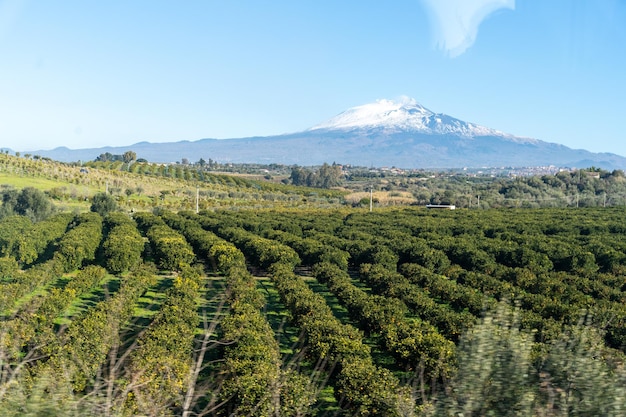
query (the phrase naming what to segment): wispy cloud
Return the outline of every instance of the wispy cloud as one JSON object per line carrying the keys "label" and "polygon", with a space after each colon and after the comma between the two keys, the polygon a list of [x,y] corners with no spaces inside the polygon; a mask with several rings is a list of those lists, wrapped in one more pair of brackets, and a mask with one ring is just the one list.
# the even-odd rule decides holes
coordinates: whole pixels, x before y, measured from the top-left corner
{"label": "wispy cloud", "polygon": [[420,0],[429,11],[433,34],[433,41],[437,49],[444,50],[451,58],[461,55],[475,42],[479,26],[490,14],[501,9],[515,9],[515,0]]}

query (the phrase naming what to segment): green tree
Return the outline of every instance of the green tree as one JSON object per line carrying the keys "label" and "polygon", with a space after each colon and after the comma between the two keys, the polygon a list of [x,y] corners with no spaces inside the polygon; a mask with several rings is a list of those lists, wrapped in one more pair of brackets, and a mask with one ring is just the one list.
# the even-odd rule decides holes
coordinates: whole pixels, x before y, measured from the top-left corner
{"label": "green tree", "polygon": [[41,191],[32,187],[26,187],[19,192],[15,190],[11,190],[5,191],[2,197],[3,206],[2,207],[2,212],[4,215],[17,214],[29,217],[33,221],[40,221],[53,214],[54,208],[46,195]]}
{"label": "green tree", "polygon": [[114,161],[115,159],[115,155],[114,155],[109,152],[105,152],[107,153],[100,154],[96,159],[97,162],[103,162]]}
{"label": "green tree", "polygon": [[30,219],[24,216],[13,215],[5,218],[0,221],[0,255],[3,256],[13,254],[20,240],[23,239],[25,231],[32,227]]}
{"label": "green tree", "polygon": [[16,189],[7,189],[2,194],[2,206],[0,210],[0,218],[4,218],[4,217],[16,214],[15,211],[15,207],[17,203],[17,200],[19,193]]}
{"label": "green tree", "polygon": [[117,204],[113,197],[105,193],[99,193],[94,195],[90,209],[91,211],[99,214],[104,217],[109,213],[117,210]]}
{"label": "green tree", "polygon": [[[626,397],[626,374],[622,359],[613,357],[613,353],[606,349],[603,339],[603,332],[590,326],[580,324],[565,330],[557,339],[550,342],[548,353],[539,370],[540,383],[544,389],[540,392],[543,396],[542,402],[549,414],[557,410],[565,415],[580,416],[617,416],[624,415],[624,401]],[[611,366],[611,362],[619,365]]]}
{"label": "green tree", "polygon": [[129,163],[136,160],[137,158],[136,152],[128,150],[130,151],[126,151],[123,155],[122,158],[125,163]]}
{"label": "green tree", "polygon": [[436,415],[447,416],[485,416],[489,415],[508,416],[533,416],[532,407],[535,397],[531,384],[531,351],[533,343],[533,335],[519,330],[518,312],[510,309],[505,303],[501,303],[496,313],[485,316],[480,324],[471,329],[462,339],[458,351],[459,369],[445,397],[439,403],[439,411]]}
{"label": "green tree", "polygon": [[118,274],[131,269],[140,263],[142,254],[144,247],[143,240],[139,232],[133,224],[123,224],[114,227],[109,233],[102,246],[106,266],[109,271]]}
{"label": "green tree", "polygon": [[290,179],[293,185],[321,188],[329,188],[337,186],[341,184],[342,172],[341,166],[334,163],[331,165],[325,163],[317,170],[313,171],[297,166],[292,168]]}
{"label": "green tree", "polygon": [[458,372],[437,405],[435,416],[623,416],[626,393],[626,371],[623,364],[623,355],[606,348],[603,339],[603,332],[591,326],[581,324],[569,326],[541,349],[535,349],[532,332],[520,330],[519,311],[501,302],[496,312],[488,314],[461,339],[458,356]]}
{"label": "green tree", "polygon": [[331,165],[324,163],[318,172],[319,183],[316,185],[321,188],[329,188],[337,186],[341,184],[341,179],[343,174],[340,166],[334,163]]}
{"label": "green tree", "polygon": [[309,172],[303,168],[298,166],[294,167],[293,167],[291,172],[290,179],[293,185],[302,186],[307,185],[307,177]]}

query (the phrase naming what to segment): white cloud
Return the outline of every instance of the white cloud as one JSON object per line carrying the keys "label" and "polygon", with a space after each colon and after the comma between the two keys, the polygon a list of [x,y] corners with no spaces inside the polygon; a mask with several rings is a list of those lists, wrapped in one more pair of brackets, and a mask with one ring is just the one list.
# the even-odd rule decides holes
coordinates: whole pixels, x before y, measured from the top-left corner
{"label": "white cloud", "polygon": [[436,48],[444,50],[451,57],[459,56],[475,43],[479,25],[492,13],[500,9],[515,9],[515,0],[420,0],[429,11],[433,34],[433,40]]}

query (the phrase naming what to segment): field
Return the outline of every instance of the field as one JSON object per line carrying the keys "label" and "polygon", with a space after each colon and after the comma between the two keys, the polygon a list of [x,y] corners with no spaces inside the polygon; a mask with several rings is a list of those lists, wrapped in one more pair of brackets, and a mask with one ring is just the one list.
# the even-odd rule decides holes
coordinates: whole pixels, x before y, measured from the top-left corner
{"label": "field", "polygon": [[[49,415],[318,416],[505,415],[624,415],[626,331],[626,207],[467,210],[443,211],[407,206],[370,209],[336,202],[337,192],[320,191],[315,197],[308,188],[257,185],[257,193],[289,196],[280,204],[261,197],[196,210],[172,193],[153,206],[100,214],[88,211],[89,203],[33,221],[26,216],[7,215],[0,220],[0,409],[5,416]],[[77,167],[62,168],[46,161],[29,161],[20,169],[29,171],[29,163],[51,164],[66,183],[28,182],[46,189],[75,186],[94,190],[111,179],[94,167],[83,183]],[[245,193],[253,194],[252,181],[215,175],[215,190]],[[197,180],[154,179],[155,191],[178,183],[193,190]],[[122,187],[138,187],[133,174],[118,174]]]}
{"label": "field", "polygon": [[21,158],[0,153],[0,180],[3,187],[33,187],[46,193],[61,210],[89,210],[91,198],[96,194],[106,192],[115,198],[120,208],[128,212],[150,210],[157,207],[174,210],[195,209],[197,203],[200,209],[219,207],[264,208],[270,207],[337,206],[342,204],[342,197],[346,192],[338,190],[326,190],[304,187],[296,187],[275,182],[254,180],[252,175],[230,175],[199,170],[195,168],[178,164],[169,165],[141,163],[125,164],[121,162],[111,163],[81,163],[65,164],[50,160]]}

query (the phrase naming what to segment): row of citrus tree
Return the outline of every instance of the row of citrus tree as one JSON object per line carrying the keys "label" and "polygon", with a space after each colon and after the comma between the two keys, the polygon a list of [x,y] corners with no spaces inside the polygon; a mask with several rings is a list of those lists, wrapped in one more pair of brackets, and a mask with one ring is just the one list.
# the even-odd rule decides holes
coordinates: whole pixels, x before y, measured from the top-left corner
{"label": "row of citrus tree", "polygon": [[[388,321],[396,320],[406,306],[411,310],[412,320],[419,318],[433,324],[452,341],[477,322],[484,311],[491,309],[501,300],[510,300],[520,305],[518,325],[534,339],[532,361],[536,373],[554,360],[550,349],[561,349],[566,329],[585,317],[589,324],[605,335],[605,344],[624,350],[624,271],[622,210],[575,210],[491,212],[484,218],[471,213],[435,213],[412,209],[386,211],[381,213],[317,212],[304,214],[293,212],[225,212],[204,214],[203,225],[233,238],[233,230],[244,230],[251,235],[248,242],[270,237],[267,248],[279,241],[296,250],[305,264],[312,265],[325,256],[340,259],[342,251],[348,253],[349,275],[342,269],[345,262],[317,264],[313,269],[315,277],[327,284],[366,332],[385,338],[385,326],[375,326],[377,313]],[[600,360],[597,371],[606,374],[618,390],[623,387],[621,366],[614,367]],[[603,345],[592,347],[603,351],[602,356],[620,363],[622,354]],[[591,401],[590,389],[582,395],[582,388],[575,401]],[[569,378],[567,369],[553,370],[551,374]],[[262,266],[261,252],[250,251],[250,256],[259,258],[258,264]],[[569,335],[580,335],[588,332],[567,331]],[[424,354],[429,351],[422,346],[418,351]],[[607,407],[615,407],[615,402],[608,402]],[[590,363],[598,364],[596,356]],[[573,359],[584,361],[590,358]]]}
{"label": "row of citrus tree", "polygon": [[[427,405],[456,371],[458,357],[455,346],[486,311],[505,298],[520,303],[520,327],[534,332],[534,360],[543,361],[551,343],[561,337],[564,326],[575,324],[584,310],[593,312],[591,324],[606,323],[608,345],[624,349],[623,268],[618,210],[522,212],[523,222],[495,211],[489,220],[471,213],[435,213],[412,209],[370,213],[344,211],[180,213],[138,214],[132,219],[123,214],[59,216],[34,224],[15,222],[12,238],[2,240],[2,289],[11,295],[4,298],[2,344],[2,404],[19,415],[19,402],[54,391],[58,396],[48,404],[74,414],[92,410],[111,414],[212,413],[216,414],[299,415],[316,412],[315,400],[326,382],[332,388],[338,405],[351,415],[410,415],[418,404]],[[262,308],[266,302],[246,266],[256,266],[267,273],[301,337],[298,355],[282,355]],[[207,295],[205,273],[212,270],[224,277],[223,309],[203,327],[199,306]],[[160,292],[158,310],[143,323],[137,322],[140,299],[149,289]],[[348,322],[311,288],[309,275],[325,286],[347,310]],[[28,263],[21,258],[20,248],[36,248]],[[152,261],[170,278],[143,264]],[[568,226],[554,227],[555,218],[568,222]],[[89,302],[95,291],[101,293],[99,302]],[[58,319],[69,314],[70,324],[62,324]],[[116,276],[106,275],[98,263]],[[293,357],[303,358],[303,362],[291,363]],[[79,305],[83,312],[69,311]]]}

